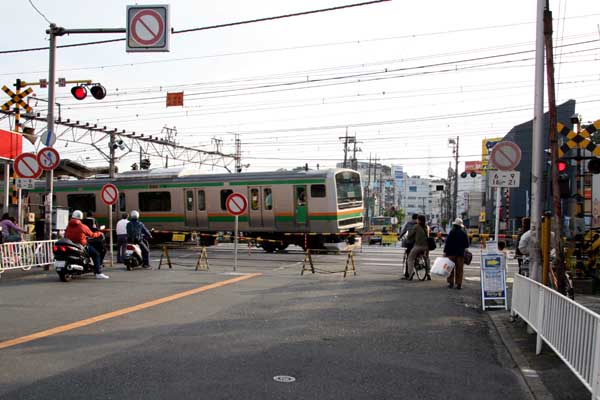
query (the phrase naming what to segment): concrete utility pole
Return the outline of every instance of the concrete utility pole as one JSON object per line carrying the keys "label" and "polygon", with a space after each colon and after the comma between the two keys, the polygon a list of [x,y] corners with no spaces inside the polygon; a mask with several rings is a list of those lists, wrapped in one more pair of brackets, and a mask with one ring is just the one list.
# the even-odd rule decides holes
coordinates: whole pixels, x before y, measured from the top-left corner
{"label": "concrete utility pole", "polygon": [[347,160],[348,146],[349,140],[348,133],[348,129],[346,126],[346,132],[344,137],[339,137],[339,139],[344,139],[344,155],[343,168],[347,168]]}
{"label": "concrete utility pole", "polygon": [[532,142],[531,209],[531,219],[530,262],[531,278],[536,281],[540,281],[540,231],[543,203],[543,163],[544,149],[543,120],[544,80],[544,16],[545,0],[537,0],[536,19],[536,43],[535,66],[535,83],[534,112]]}
{"label": "concrete utility pole", "polygon": [[453,155],[455,159],[455,167],[453,175],[454,190],[453,197],[452,214],[451,218],[458,218],[457,211],[457,205],[458,183],[458,167],[459,145],[459,138],[457,135],[456,139],[452,138],[449,138],[448,141],[449,144],[453,145]]}

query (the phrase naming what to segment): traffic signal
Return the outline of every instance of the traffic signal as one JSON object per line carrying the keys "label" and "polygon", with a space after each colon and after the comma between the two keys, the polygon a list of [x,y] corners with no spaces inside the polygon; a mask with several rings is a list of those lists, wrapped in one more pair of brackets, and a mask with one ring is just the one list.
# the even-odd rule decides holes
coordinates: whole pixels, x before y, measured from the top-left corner
{"label": "traffic signal", "polygon": [[588,165],[588,171],[593,174],[597,174],[600,173],[600,158],[593,158],[589,160]]}
{"label": "traffic signal", "polygon": [[87,90],[85,86],[83,85],[78,85],[71,88],[71,92],[74,98],[78,100],[84,100],[87,95]]}
{"label": "traffic signal", "polygon": [[559,186],[560,198],[568,198],[571,196],[570,177],[568,171],[568,165],[567,161],[562,160],[558,160],[556,166],[558,173],[558,184]]}
{"label": "traffic signal", "polygon": [[[87,96],[87,88],[85,84],[81,84],[71,88],[71,92],[74,98],[78,100],[84,100]],[[90,89],[90,92],[95,99],[100,100],[104,99],[106,95],[106,89],[99,84],[93,84]]]}
{"label": "traffic signal", "polygon": [[477,172],[476,171],[472,171],[469,173],[465,171],[460,174],[460,175],[462,178],[466,178],[468,176],[475,178],[477,176]]}

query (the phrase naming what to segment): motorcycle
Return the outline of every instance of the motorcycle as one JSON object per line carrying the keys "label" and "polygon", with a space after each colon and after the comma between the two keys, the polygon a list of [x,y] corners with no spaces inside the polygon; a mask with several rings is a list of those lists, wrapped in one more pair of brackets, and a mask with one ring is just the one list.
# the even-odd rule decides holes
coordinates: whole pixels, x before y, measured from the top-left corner
{"label": "motorcycle", "polygon": [[128,243],[126,249],[124,259],[124,263],[128,271],[132,270],[134,268],[139,267],[143,265],[142,252],[140,247],[138,244]]}
{"label": "motorcycle", "polygon": [[[68,239],[62,238],[57,241],[53,246],[54,262],[55,269],[59,277],[62,282],[67,282],[75,275],[80,275],[94,272],[94,264],[85,246],[75,243]],[[104,248],[104,235],[99,238],[91,238],[87,240],[91,244],[97,244],[94,246]]]}

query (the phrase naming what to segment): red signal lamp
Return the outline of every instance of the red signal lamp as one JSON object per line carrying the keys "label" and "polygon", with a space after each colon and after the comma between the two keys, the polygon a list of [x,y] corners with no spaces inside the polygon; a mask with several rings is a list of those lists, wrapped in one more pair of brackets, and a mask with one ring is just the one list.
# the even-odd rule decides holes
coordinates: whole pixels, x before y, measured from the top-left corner
{"label": "red signal lamp", "polygon": [[82,100],[86,98],[87,94],[87,90],[85,86],[81,85],[79,85],[71,88],[71,92],[74,98],[78,100]]}
{"label": "red signal lamp", "polygon": [[568,166],[568,165],[566,161],[559,160],[557,163],[557,169],[559,173],[562,173],[566,171]]}

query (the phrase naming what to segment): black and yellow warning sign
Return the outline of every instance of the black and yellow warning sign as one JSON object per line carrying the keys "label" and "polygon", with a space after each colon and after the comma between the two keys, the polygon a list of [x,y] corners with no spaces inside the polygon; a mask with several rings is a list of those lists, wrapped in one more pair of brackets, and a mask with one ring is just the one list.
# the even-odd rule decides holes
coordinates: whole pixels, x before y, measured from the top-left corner
{"label": "black and yellow warning sign", "polygon": [[24,98],[34,91],[30,88],[28,88],[22,92],[18,93],[15,93],[11,90],[5,85],[1,88],[11,99],[2,105],[1,108],[4,111],[8,111],[12,105],[16,105],[16,107],[20,107],[24,108],[28,112],[32,112],[33,110],[24,100]]}

